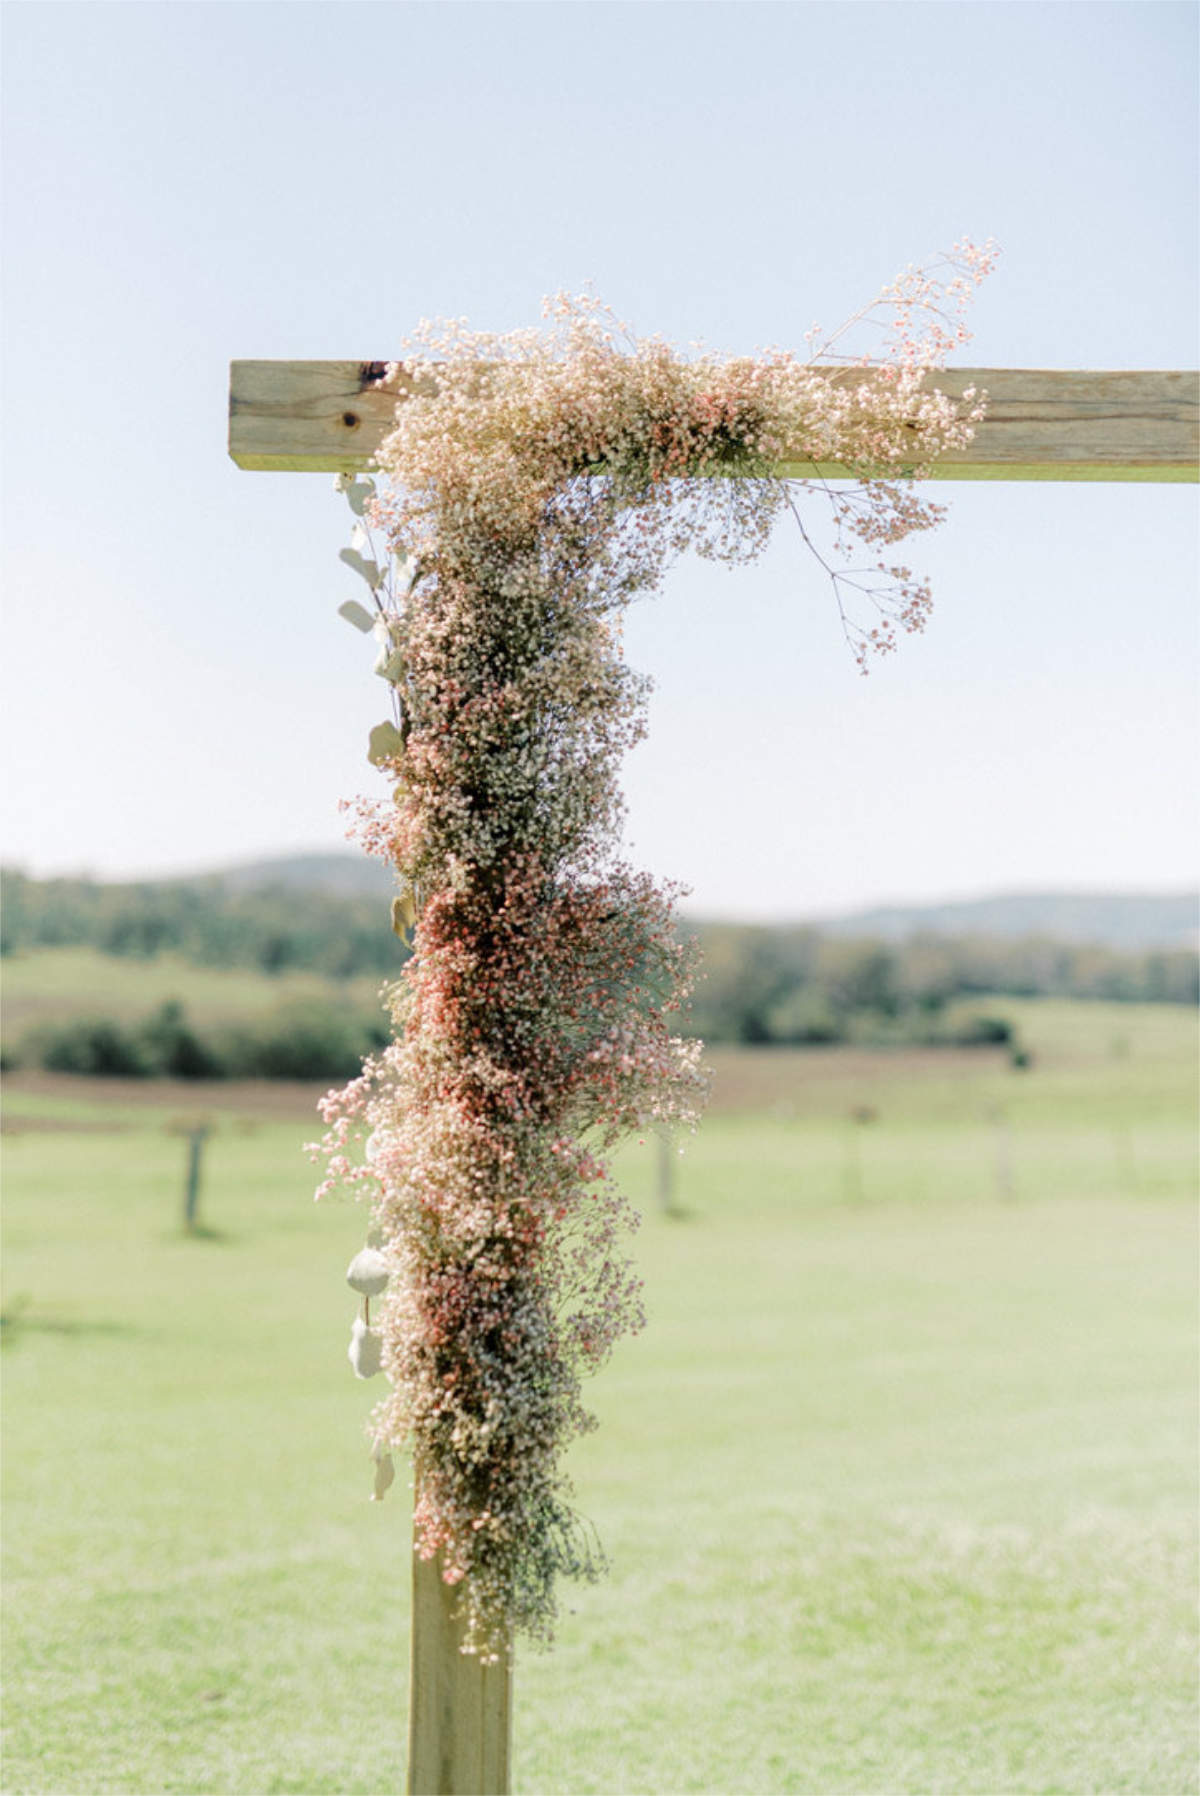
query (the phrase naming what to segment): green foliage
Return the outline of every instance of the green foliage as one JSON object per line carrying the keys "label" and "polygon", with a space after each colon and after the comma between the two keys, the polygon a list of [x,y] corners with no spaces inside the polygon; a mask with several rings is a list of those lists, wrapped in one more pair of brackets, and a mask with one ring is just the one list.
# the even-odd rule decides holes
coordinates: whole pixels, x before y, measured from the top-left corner
{"label": "green foliage", "polygon": [[1200,996],[1200,963],[1194,950],[1121,951],[1031,938],[1024,939],[919,937],[897,943],[824,936],[811,929],[770,926],[699,924],[696,929],[703,951],[703,974],[688,1019],[688,1028],[710,1042],[817,1044],[837,1042],[926,1045],[1003,1045],[1011,1039],[997,1019],[963,1009],[974,999],[995,994],[1194,1004]]}
{"label": "green foliage", "polygon": [[183,1079],[257,1078],[299,1080],[344,1079],[357,1074],[364,1056],[382,1046],[388,1037],[382,1015],[325,999],[292,999],[256,1020],[200,1028],[191,1024],[181,1002],[169,999],[147,1018],[129,1021],[106,1017],[69,1021],[34,1029],[22,1040],[17,1059],[50,1071],[111,1076],[168,1077]]}
{"label": "green foliage", "polygon": [[201,965],[255,967],[274,975],[286,969],[307,969],[337,980],[367,974],[394,977],[408,955],[389,928],[386,903],[369,896],[343,896],[276,886],[248,891],[229,891],[219,879],[110,884],[83,879],[36,880],[14,870],[0,872],[3,924],[0,947],[9,956],[39,947],[88,944],[108,954],[138,960],[175,952]]}
{"label": "green foliage", "polygon": [[217,1051],[188,1024],[183,1005],[177,1000],[167,1000],[138,1031],[143,1049],[153,1057],[155,1070],[165,1076],[180,1078],[219,1078],[227,1071]]}
{"label": "green foliage", "polygon": [[236,1076],[294,1080],[351,1078],[360,1071],[363,1056],[384,1045],[389,1035],[381,1012],[372,1018],[319,1000],[296,1000],[279,1008],[256,1026],[231,1033],[225,1039],[224,1060],[227,1070]]}
{"label": "green foliage", "polygon": [[[211,1026],[166,1050],[161,1032],[146,1039],[101,998],[81,999],[71,1029],[53,1043],[54,1064],[62,1069],[175,1066],[176,1076],[205,1076],[282,1066],[319,1068],[299,1076],[338,1078],[353,1067],[351,1040],[365,1048],[377,1040],[376,1013],[338,988],[346,980],[395,978],[410,950],[394,931],[387,899],[286,888],[231,892],[217,880],[110,885],[86,880],[36,880],[12,871],[0,874],[3,896],[1,947],[9,957],[85,943],[131,968],[185,960],[200,968],[241,968],[285,985],[294,974],[326,979],[325,1017],[295,1013],[291,1042],[286,1019],[268,1034],[244,1030],[234,1007],[223,1035]],[[1008,1040],[974,1003],[996,994],[1195,1004],[1200,994],[1197,954],[1190,950],[1125,951],[1039,939],[919,937],[898,943],[825,936],[808,927],[694,924],[703,952],[703,977],[682,1027],[712,1043],[771,1044],[1005,1045]],[[29,1051],[39,1061],[47,1046],[46,1030]],[[10,1062],[22,1047],[11,1042],[4,1048]]]}
{"label": "green foliage", "polygon": [[29,1045],[43,1067],[49,1071],[104,1076],[149,1076],[157,1070],[137,1033],[108,1018],[84,1018],[68,1027],[50,1031],[40,1043],[35,1040]]}

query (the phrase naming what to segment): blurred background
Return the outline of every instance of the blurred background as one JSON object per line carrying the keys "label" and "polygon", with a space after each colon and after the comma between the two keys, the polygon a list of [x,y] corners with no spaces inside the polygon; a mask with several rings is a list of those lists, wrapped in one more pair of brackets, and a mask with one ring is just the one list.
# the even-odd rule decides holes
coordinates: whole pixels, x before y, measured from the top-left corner
{"label": "blurred background", "polygon": [[[341,1280],[364,1218],[309,1203],[316,1096],[383,1036],[378,991],[404,961],[387,921],[388,875],[346,846],[338,800],[374,789],[364,747],[382,690],[336,606],[356,595],[331,476],[239,472],[224,454],[231,358],[390,358],[426,315],[502,330],[536,322],[542,294],[591,284],[638,331],[739,354],[839,323],[900,269],[971,235],[1004,251],[976,300],[963,365],[1188,368],[1197,365],[1196,12],[1180,3],[442,4],[18,0],[4,11],[4,973],[7,1790],[371,1792],[403,1778],[407,1603],[405,1479],[373,1509],[363,1428],[370,1406],[343,1358],[354,1303]],[[687,1026],[711,1043],[713,1105],[696,1138],[631,1142],[619,1168],[646,1215],[636,1246],[651,1322],[595,1384],[600,1426],[573,1457],[579,1497],[614,1562],[606,1584],[565,1594],[557,1649],[519,1661],[515,1775],[521,1791],[893,1792],[1194,1791],[1196,994],[1195,503],[1187,486],[944,484],[948,520],[906,555],[934,581],[930,629],[860,679],[822,574],[786,529],[751,570],[683,563],[626,629],[629,659],[654,678],[649,737],[628,763],[630,857],[685,885],[707,966]]]}

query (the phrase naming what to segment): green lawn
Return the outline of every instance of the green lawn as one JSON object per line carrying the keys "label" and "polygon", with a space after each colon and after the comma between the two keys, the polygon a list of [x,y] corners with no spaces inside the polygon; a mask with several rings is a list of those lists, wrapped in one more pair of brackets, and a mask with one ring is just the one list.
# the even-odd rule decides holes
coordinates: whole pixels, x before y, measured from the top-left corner
{"label": "green lawn", "polygon": [[[1195,1791],[1195,1232],[1194,1029],[1186,1015],[1147,1007],[1028,1005],[1020,1023],[1037,1061],[1017,1075],[998,1056],[720,1055],[713,1116],[678,1164],[675,1219],[655,1207],[655,1144],[630,1147],[625,1170],[648,1215],[637,1244],[652,1322],[595,1384],[601,1427],[575,1455],[579,1500],[606,1539],[614,1572],[601,1587],[567,1590],[557,1649],[518,1661],[515,1782],[521,1793],[804,1792],[808,1796],[978,1796]],[[353,1305],[341,1273],[363,1230],[351,1207],[314,1208],[299,1143],[313,1128],[243,1090],[133,1092],[14,1078],[7,1140],[5,1622],[8,1792],[222,1792],[371,1793],[403,1787],[408,1532],[402,1479],[385,1505],[371,1505],[362,1424],[372,1401],[343,1358]],[[177,1232],[183,1145],[164,1123],[200,1106],[214,1116],[198,1240]]]}

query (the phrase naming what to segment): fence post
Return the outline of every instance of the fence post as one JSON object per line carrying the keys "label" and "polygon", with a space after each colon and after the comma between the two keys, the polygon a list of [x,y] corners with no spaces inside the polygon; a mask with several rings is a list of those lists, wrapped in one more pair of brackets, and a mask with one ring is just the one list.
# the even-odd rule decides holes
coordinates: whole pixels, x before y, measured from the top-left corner
{"label": "fence post", "polygon": [[675,1212],[674,1198],[675,1170],[672,1137],[664,1126],[657,1134],[657,1195],[659,1211],[666,1216],[673,1216]]}
{"label": "fence post", "polygon": [[201,1124],[188,1129],[188,1162],[185,1187],[184,1212],[184,1226],[187,1233],[194,1233],[196,1228],[203,1151],[204,1145],[211,1131],[210,1124]]}

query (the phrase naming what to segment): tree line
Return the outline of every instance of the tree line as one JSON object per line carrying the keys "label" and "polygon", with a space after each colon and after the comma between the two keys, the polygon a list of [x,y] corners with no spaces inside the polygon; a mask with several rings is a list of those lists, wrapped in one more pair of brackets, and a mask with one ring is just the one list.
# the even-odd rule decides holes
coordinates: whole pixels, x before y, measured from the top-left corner
{"label": "tree line", "polygon": [[0,957],[39,947],[87,945],[109,955],[148,960],[162,953],[174,953],[203,966],[253,968],[271,975],[302,968],[338,981],[360,974],[395,974],[407,955],[389,927],[386,904],[371,896],[351,896],[278,887],[240,891],[228,889],[219,877],[160,882],[104,883],[84,878],[35,879],[15,869],[0,870]]}
{"label": "tree line", "polygon": [[[286,1001],[257,1021],[196,1027],[174,999],[137,1023],[86,1015],[38,1029],[8,1057],[65,1071],[201,1077],[345,1078],[387,1036],[383,1013],[352,999],[338,984],[361,974],[394,979],[409,952],[392,932],[384,899],[279,887],[230,892],[219,879],[111,884],[82,879],[37,880],[16,871],[0,875],[0,954],[14,955],[54,946],[85,945],[108,955],[148,961],[167,953],[211,967],[245,967],[270,976],[306,969],[330,980],[328,998]],[[917,937],[901,942],[847,938],[804,927],[701,923],[683,925],[701,941],[704,971],[681,1029],[718,1044],[1006,1045],[1018,1055],[1008,1022],[990,1013],[985,1000],[994,996],[1043,996],[1195,1004],[1200,996],[1200,959],[1189,949],[1132,952],[1034,937]]]}
{"label": "tree line", "polygon": [[989,996],[1054,997],[1195,1004],[1200,996],[1200,957],[1191,949],[1129,951],[1033,936],[1017,939],[994,936],[916,936],[898,943],[829,935],[810,928],[713,924],[698,926],[706,974],[692,1005],[693,1031],[707,1039],[751,1043],[823,1043],[857,1039],[938,1040],[964,1026],[951,1020],[962,1016],[964,1002]]}

